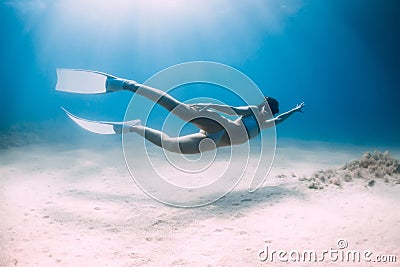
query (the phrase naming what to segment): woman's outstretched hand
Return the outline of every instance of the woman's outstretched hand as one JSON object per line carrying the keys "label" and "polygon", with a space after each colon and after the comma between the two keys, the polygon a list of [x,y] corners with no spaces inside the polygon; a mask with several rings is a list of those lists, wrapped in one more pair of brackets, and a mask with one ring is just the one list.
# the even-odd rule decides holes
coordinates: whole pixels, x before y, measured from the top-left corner
{"label": "woman's outstretched hand", "polygon": [[305,106],[304,102],[301,103],[296,105],[296,107],[294,109],[295,111],[303,113],[302,107],[303,108]]}

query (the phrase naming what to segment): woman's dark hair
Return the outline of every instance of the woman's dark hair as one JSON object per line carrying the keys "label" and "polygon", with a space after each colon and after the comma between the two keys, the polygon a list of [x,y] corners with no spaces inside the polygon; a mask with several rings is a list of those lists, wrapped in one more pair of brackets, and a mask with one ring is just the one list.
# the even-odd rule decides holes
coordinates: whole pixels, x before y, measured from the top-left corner
{"label": "woman's dark hair", "polygon": [[278,113],[279,113],[279,102],[275,99],[271,97],[266,96],[264,102],[259,105],[260,107],[266,104],[264,103],[267,102],[272,113],[274,115]]}

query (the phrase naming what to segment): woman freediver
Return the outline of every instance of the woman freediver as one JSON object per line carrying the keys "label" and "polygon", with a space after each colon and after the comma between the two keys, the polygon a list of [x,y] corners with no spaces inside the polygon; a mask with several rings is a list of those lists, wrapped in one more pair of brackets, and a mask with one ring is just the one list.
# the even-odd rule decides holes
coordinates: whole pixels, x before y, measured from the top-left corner
{"label": "woman freediver", "polygon": [[[242,144],[259,135],[261,130],[272,127],[284,121],[296,112],[302,112],[304,102],[292,109],[275,117],[279,112],[279,104],[277,100],[271,97],[267,97],[258,105],[236,107],[225,105],[207,103],[189,104],[182,103],[165,92],[161,90],[129,80],[119,78],[105,73],[83,70],[57,69],[58,80],[56,90],[68,92],[88,94],[106,93],[126,90],[145,97],[163,107],[176,116],[200,129],[199,132],[183,136],[171,137],[160,131],[141,125],[140,120],[136,120],[124,122],[109,122],[91,121],[80,118],[63,109],[71,119],[86,130],[102,134],[117,134],[133,132],[138,134],[154,144],[169,151],[182,154],[195,154],[221,147]],[[231,120],[223,116],[219,112],[229,115],[238,116],[237,120]]]}

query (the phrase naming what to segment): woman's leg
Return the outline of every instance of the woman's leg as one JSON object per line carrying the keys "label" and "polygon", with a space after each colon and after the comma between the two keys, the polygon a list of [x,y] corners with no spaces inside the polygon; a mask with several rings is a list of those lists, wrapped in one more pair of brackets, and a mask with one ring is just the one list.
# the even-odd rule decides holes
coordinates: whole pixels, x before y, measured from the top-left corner
{"label": "woman's leg", "polygon": [[204,111],[200,112],[186,104],[179,101],[171,96],[165,92],[161,90],[144,85],[138,84],[136,82],[132,82],[126,81],[123,86],[124,90],[128,90],[138,94],[147,98],[151,100],[160,105],[178,117],[185,121],[189,122],[193,124],[197,127],[209,133],[214,133],[220,131],[224,129],[224,123],[230,123],[227,119],[219,115],[218,113],[210,111]]}
{"label": "woman's leg", "polygon": [[133,126],[130,128],[130,132],[134,132],[145,138],[149,141],[158,146],[163,148],[165,146],[169,145],[171,138],[166,134],[162,132],[145,126],[140,125],[138,126]]}
{"label": "woman's leg", "polygon": [[185,136],[178,137],[172,138],[166,134],[162,132],[145,126],[140,125],[136,125],[131,127],[130,131],[138,134],[154,144],[169,151],[181,154],[196,154],[201,152],[215,149],[216,147],[212,140],[208,138],[202,133],[198,133]]}
{"label": "woman's leg", "polygon": [[179,101],[163,91],[149,86],[139,84],[132,82],[127,81],[124,85],[124,89],[138,94],[145,97],[162,106],[166,109],[171,112],[175,115],[186,121],[191,118],[195,110],[190,107],[190,106]]}

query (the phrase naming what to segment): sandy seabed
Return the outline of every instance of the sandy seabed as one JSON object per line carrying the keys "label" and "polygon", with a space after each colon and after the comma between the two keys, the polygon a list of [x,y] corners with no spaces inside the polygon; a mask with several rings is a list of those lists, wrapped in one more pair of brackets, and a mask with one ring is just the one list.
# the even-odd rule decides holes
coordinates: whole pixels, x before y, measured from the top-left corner
{"label": "sandy seabed", "polygon": [[[398,266],[400,259],[400,185],[385,182],[379,178],[371,184],[367,173],[362,173],[365,179],[355,179],[339,184],[331,183],[316,190],[309,184],[318,170],[337,169],[354,159],[360,158],[363,153],[374,148],[351,146],[336,146],[331,144],[289,141],[279,143],[273,167],[263,187],[254,193],[248,193],[244,182],[223,198],[209,205],[197,208],[177,208],[164,205],[154,200],[141,191],[131,178],[119,143],[67,145],[63,144],[31,145],[5,148],[0,151],[0,245],[0,266],[261,266],[310,265],[309,261],[296,262],[296,256],[307,250],[315,250],[319,259],[324,250],[372,252],[369,263],[362,259],[350,265],[368,266]],[[348,262],[326,256],[323,262],[312,263],[319,266],[349,266]],[[277,254],[269,255],[265,262],[258,259],[267,256],[262,252],[267,247],[269,252],[282,250],[288,252],[279,259]],[[379,263],[377,256],[395,256],[398,263]],[[399,151],[391,151],[392,155],[399,157]],[[348,247],[341,249],[337,246],[344,244]]]}

